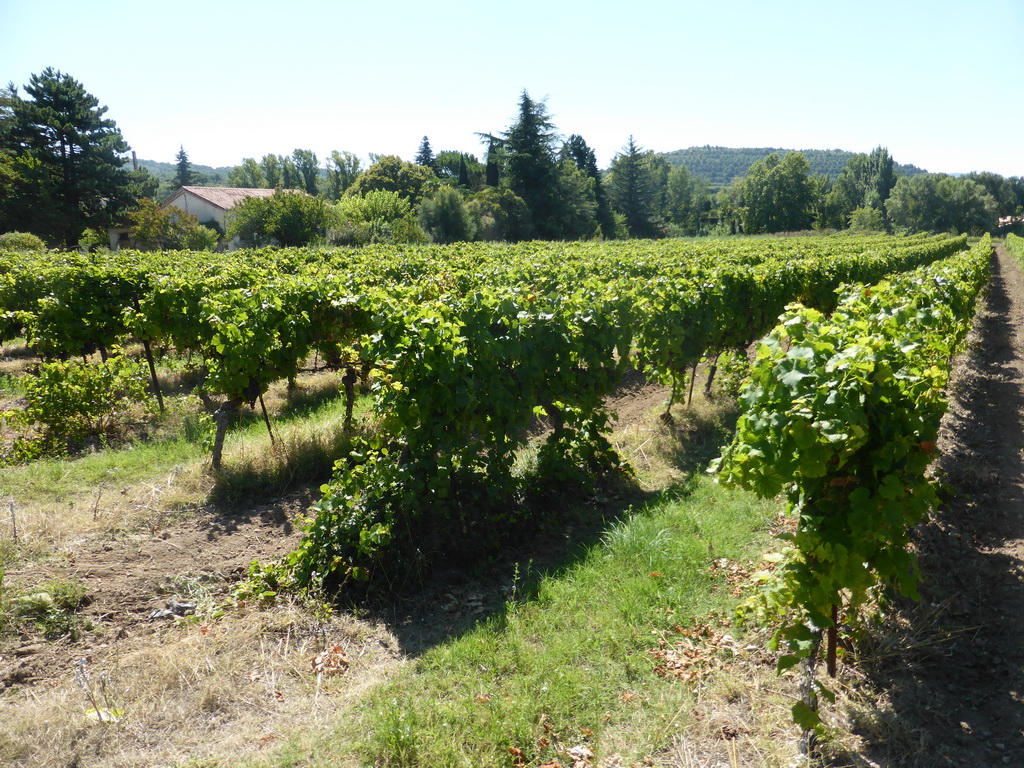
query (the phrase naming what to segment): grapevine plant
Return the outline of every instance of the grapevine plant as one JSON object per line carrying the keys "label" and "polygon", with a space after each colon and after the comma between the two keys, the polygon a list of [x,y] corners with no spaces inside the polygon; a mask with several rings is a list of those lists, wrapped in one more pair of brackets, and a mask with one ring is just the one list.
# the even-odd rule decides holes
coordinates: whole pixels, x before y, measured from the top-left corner
{"label": "grapevine plant", "polygon": [[[969,329],[976,297],[987,280],[992,245],[987,237],[973,249],[871,286],[849,284],[840,291],[838,307],[831,317],[798,304],[789,306],[774,331],[759,344],[749,382],[741,398],[743,408],[734,439],[713,466],[721,480],[749,488],[764,497],[784,496],[796,526],[779,553],[768,558],[777,562],[775,572],[759,574],[761,589],[741,607],[740,617],[777,625],[773,646],[785,649],[778,664],[780,672],[816,655],[823,629],[829,633],[829,673],[835,674],[836,631],[845,618],[851,621],[886,588],[915,598],[918,574],[909,543],[910,528],[923,519],[936,498],[925,471],[935,455],[939,423],[947,405],[943,395],[953,357]],[[805,726],[817,723],[817,714],[801,702],[793,712]]]}

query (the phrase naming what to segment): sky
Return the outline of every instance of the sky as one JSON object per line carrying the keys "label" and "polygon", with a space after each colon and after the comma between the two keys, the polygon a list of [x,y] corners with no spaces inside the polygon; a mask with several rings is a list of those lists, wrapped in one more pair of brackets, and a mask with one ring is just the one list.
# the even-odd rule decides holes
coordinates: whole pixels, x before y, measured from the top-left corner
{"label": "sky", "polygon": [[746,0],[631,0],[517,0],[501,3],[463,1],[235,0],[156,2],[149,0],[0,0],[0,83],[22,87],[48,66],[71,75],[99,100],[139,158],[171,163],[182,146],[193,165],[226,166],[300,148],[314,151],[322,161],[334,150],[353,152],[367,162],[370,153],[413,158],[424,135],[434,149],[484,153],[476,132],[503,132],[514,122],[522,92],[544,102],[560,135],[581,134],[605,168],[632,136],[642,148],[665,152],[697,145],[861,151],[885,146],[896,161],[936,172],[992,171],[1007,176],[1024,176],[1024,6],[1023,0],[778,0],[772,3]]}

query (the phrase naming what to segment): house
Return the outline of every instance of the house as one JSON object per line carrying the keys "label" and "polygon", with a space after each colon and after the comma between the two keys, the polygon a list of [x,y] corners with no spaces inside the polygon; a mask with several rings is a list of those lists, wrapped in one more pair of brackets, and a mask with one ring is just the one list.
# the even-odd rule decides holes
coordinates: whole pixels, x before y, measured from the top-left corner
{"label": "house", "polygon": [[249,197],[271,197],[276,189],[253,188],[183,186],[161,203],[161,208],[175,207],[195,215],[200,223],[215,222],[223,231],[223,220],[227,212],[237,204]]}
{"label": "house", "polygon": [[[188,186],[183,186],[160,203],[160,208],[174,207],[195,215],[201,224],[215,223],[224,232],[223,219],[229,210],[243,200],[250,197],[270,197],[275,193],[276,189]],[[130,226],[109,227],[110,245],[111,249],[122,247],[134,247],[130,237]]]}

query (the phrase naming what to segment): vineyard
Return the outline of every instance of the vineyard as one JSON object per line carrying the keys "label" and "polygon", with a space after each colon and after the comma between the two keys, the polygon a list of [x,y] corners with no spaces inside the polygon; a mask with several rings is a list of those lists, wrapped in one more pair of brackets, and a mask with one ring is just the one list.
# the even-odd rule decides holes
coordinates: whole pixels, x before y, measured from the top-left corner
{"label": "vineyard", "polygon": [[[608,404],[628,376],[637,374],[668,388],[662,419],[672,421],[673,407],[691,402],[700,372],[709,394],[721,367],[746,371],[735,435],[713,467],[719,482],[742,486],[767,499],[784,497],[793,527],[739,613],[773,628],[780,672],[815,656],[824,642],[830,675],[835,673],[838,636],[872,615],[884,593],[916,594],[917,571],[908,536],[937,501],[927,470],[934,457],[951,366],[970,328],[977,297],[988,281],[992,246],[987,237],[971,248],[964,237],[832,236],[602,243],[463,244],[445,247],[259,250],[223,254],[118,252],[102,254],[0,253],[0,345],[20,339],[38,360],[36,375],[25,380],[22,413],[5,412],[10,429],[0,459],[10,467],[78,451],[130,402],[148,401],[162,413],[174,407],[159,371],[188,367],[210,415],[210,468],[216,474],[232,463],[224,443],[243,406],[259,410],[272,441],[276,430],[263,399],[271,387],[315,370],[337,375],[349,442],[313,506],[299,546],[279,562],[253,566],[254,589],[367,590],[448,563],[486,558],[544,518],[554,498],[590,496],[604,482],[632,472],[609,438],[615,416]],[[806,729],[821,725],[810,693],[792,711]],[[370,415],[353,419],[361,396]],[[1006,246],[1024,260],[1019,237]]]}

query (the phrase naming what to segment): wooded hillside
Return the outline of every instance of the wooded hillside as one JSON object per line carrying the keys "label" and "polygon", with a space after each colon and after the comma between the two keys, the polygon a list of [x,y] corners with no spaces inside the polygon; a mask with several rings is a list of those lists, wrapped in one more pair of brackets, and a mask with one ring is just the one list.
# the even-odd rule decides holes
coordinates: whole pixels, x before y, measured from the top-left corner
{"label": "wooded hillside", "polygon": [[[792,150],[773,148],[732,148],[712,146],[701,146],[661,153],[674,168],[684,164],[694,175],[707,179],[713,186],[728,186],[735,178],[745,177],[751,165],[774,153],[783,156]],[[844,150],[833,149],[829,150],[800,150],[809,163],[810,174],[825,174],[834,180],[856,153]],[[927,172],[915,166],[896,163],[896,170],[899,175],[912,176]]]}

